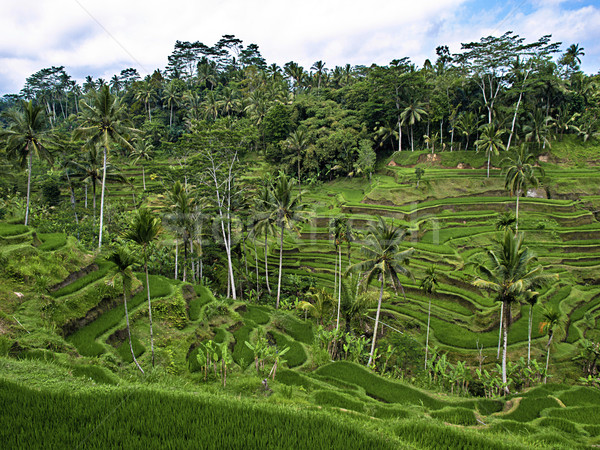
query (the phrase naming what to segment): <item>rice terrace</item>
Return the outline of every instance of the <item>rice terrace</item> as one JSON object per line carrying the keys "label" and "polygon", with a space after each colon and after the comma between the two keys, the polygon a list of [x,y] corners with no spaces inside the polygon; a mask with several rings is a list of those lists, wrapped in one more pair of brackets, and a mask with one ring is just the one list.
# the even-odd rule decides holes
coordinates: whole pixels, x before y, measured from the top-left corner
{"label": "rice terrace", "polygon": [[267,62],[256,45],[226,34],[213,45],[177,40],[165,66],[142,78],[136,68],[125,68],[109,79],[88,77],[81,83],[61,65],[42,69],[28,76],[20,93],[2,96],[0,107],[0,447],[9,449],[54,448],[482,448],[587,448],[600,446],[600,76],[582,72],[583,47],[556,42],[550,35],[532,41],[510,31],[463,44],[454,54],[444,45],[420,66],[405,57],[386,64],[329,66],[321,59],[308,68],[291,61],[282,66]]}

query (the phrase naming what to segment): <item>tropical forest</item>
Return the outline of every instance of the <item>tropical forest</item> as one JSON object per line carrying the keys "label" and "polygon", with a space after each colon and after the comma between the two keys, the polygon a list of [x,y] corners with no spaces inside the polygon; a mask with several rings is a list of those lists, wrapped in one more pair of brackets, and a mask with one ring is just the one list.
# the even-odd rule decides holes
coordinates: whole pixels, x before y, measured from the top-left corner
{"label": "tropical forest", "polygon": [[142,78],[135,67],[124,68],[109,79],[74,79],[63,66],[46,67],[28,76],[21,91],[0,98],[0,444],[4,449],[197,448],[461,448],[466,449],[587,448],[600,446],[600,77],[579,69],[586,50],[578,44],[555,42],[550,34],[530,41],[510,31],[463,44],[457,54],[439,45],[432,60],[414,62],[402,55],[385,65],[330,67],[321,59],[307,68],[292,60],[282,66],[265,61],[258,45],[225,34],[215,43],[176,41],[167,65]]}

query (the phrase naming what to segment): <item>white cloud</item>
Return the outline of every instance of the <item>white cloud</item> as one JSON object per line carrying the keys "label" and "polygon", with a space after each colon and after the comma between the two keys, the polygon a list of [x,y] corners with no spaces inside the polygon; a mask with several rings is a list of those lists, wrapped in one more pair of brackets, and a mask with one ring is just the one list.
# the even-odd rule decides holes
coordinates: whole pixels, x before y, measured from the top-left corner
{"label": "white cloud", "polygon": [[93,76],[110,77],[107,68],[135,66],[142,74],[164,68],[176,40],[201,41],[211,46],[224,34],[234,34],[246,44],[257,43],[267,61],[281,64],[293,59],[308,69],[315,60],[324,60],[329,68],[345,64],[386,64],[397,58],[408,56],[420,66],[426,58],[435,58],[436,45],[449,45],[453,52],[460,51],[460,43],[476,40],[491,33],[498,34],[510,29],[532,41],[551,32],[555,40],[562,40],[567,44],[580,42],[586,48],[585,61],[599,62],[600,54],[598,47],[600,15],[598,8],[578,2],[532,0],[528,13],[514,13],[505,18],[507,2],[488,3],[469,0],[373,0],[369,3],[356,0],[306,0],[302,2],[279,0],[224,0],[216,2],[117,0],[58,0],[48,1],[20,0],[4,5],[0,21],[0,92],[19,92],[27,76],[44,67],[64,64],[70,73],[78,73],[87,68]]}

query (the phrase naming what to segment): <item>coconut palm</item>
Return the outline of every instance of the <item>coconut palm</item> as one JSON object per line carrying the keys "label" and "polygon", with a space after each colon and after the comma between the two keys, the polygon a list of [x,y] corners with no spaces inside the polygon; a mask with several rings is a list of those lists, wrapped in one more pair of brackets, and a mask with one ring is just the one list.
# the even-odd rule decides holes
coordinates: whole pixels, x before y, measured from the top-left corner
{"label": "coconut palm", "polygon": [[[337,254],[334,272],[334,296],[338,295],[338,306],[337,313],[336,330],[339,330],[340,313],[341,307],[341,291],[342,269],[342,260],[341,255],[342,243],[347,225],[348,219],[343,217],[337,217],[331,219],[329,223],[329,231],[334,243],[335,248],[339,254],[339,259]],[[337,275],[339,272],[339,284],[337,284]]]}
{"label": "coconut palm", "polygon": [[524,298],[527,291],[545,284],[558,276],[547,275],[543,273],[542,265],[537,264],[537,258],[528,248],[523,245],[523,234],[515,235],[506,229],[498,251],[488,250],[489,267],[481,266],[480,269],[488,280],[478,278],[472,283],[476,286],[488,290],[495,294],[495,299],[502,304],[504,316],[501,325],[503,333],[502,380],[506,394],[510,393],[507,382],[506,360],[508,341],[508,329],[511,323],[511,306]]}
{"label": "coconut palm", "polygon": [[473,112],[463,112],[459,117],[456,127],[461,134],[466,137],[466,142],[465,151],[467,151],[469,146],[469,139],[477,130],[479,122],[477,115]]}
{"label": "coconut palm", "polygon": [[505,130],[497,130],[493,124],[486,124],[483,128],[480,138],[476,141],[476,145],[485,149],[487,160],[487,177],[489,178],[491,154],[499,155],[499,150],[505,148],[502,142],[502,136]]}
{"label": "coconut palm", "polygon": [[504,213],[500,214],[496,220],[495,226],[497,230],[504,230],[508,229],[515,230],[515,226],[516,220],[514,215],[509,211],[505,211]]}
{"label": "coconut palm", "polygon": [[560,312],[552,307],[544,309],[543,316],[543,322],[540,323],[540,332],[542,333],[546,332],[548,336],[548,341],[546,345],[547,352],[544,381],[545,385],[547,381],[549,362],[551,345],[554,334],[557,330],[559,328],[563,326],[563,321],[562,323]]}
{"label": "coconut palm", "polygon": [[[138,163],[141,160],[145,161],[149,161],[153,159],[154,146],[146,140],[136,140],[131,156],[134,164]],[[143,188],[144,192],[146,190],[145,171],[145,164],[141,164],[142,168]]]}
{"label": "coconut palm", "polygon": [[299,197],[301,194],[301,167],[302,155],[304,151],[305,151],[309,144],[306,131],[302,128],[298,128],[298,129],[291,133],[289,137],[287,138],[286,143],[288,147],[294,154],[297,164],[298,187]]}
{"label": "coconut palm", "polygon": [[420,286],[423,291],[427,294],[429,300],[428,313],[427,328],[426,337],[425,360],[425,369],[427,368],[428,350],[429,334],[430,326],[431,304],[431,296],[437,288],[438,284],[436,271],[436,267],[437,266],[433,265],[427,268],[425,277],[421,281]]}
{"label": "coconut palm", "polygon": [[396,292],[399,287],[404,291],[398,275],[412,276],[409,270],[405,267],[409,263],[409,258],[414,252],[413,248],[402,250],[401,243],[408,235],[406,228],[389,225],[379,216],[376,225],[371,224],[368,229],[368,233],[362,248],[365,259],[351,267],[350,270],[362,273],[362,281],[368,285],[377,276],[381,284],[372,342],[368,365],[372,363],[376,344],[376,340],[384,288],[387,279]]}
{"label": "coconut palm", "polygon": [[279,308],[281,286],[282,272],[283,245],[284,229],[297,230],[296,224],[304,220],[304,216],[300,213],[304,206],[301,202],[299,195],[294,196],[292,191],[294,186],[290,179],[281,171],[276,181],[272,194],[272,213],[275,219],[277,225],[280,229],[280,244],[279,267],[276,308]]}
{"label": "coconut palm", "polygon": [[407,123],[410,127],[411,131],[411,151],[414,151],[414,143],[413,128],[416,123],[420,122],[423,115],[428,115],[424,108],[424,104],[420,102],[413,102],[408,106],[404,109],[400,116],[403,124]]}
{"label": "coconut palm", "polygon": [[265,178],[256,196],[255,201],[256,213],[253,220],[252,230],[252,234],[256,237],[264,234],[264,249],[265,271],[265,279],[268,293],[271,294],[271,290],[269,281],[268,258],[268,236],[271,234],[275,235],[275,220],[271,210],[273,204],[272,193],[272,185],[270,180]]}
{"label": "coconut palm", "polygon": [[120,275],[122,280],[124,305],[128,338],[129,345],[133,361],[139,370],[144,374],[144,372],[137,360],[133,349],[127,303],[127,296],[130,292],[133,278],[132,265],[136,262],[135,257],[122,246],[118,246],[112,251],[107,260],[115,264],[115,273],[109,283],[114,284],[116,276]]}
{"label": "coconut palm", "polygon": [[535,187],[540,183],[535,173],[536,168],[542,176],[545,173],[541,167],[536,167],[532,164],[535,158],[533,154],[529,153],[526,146],[521,146],[514,154],[507,157],[503,161],[505,176],[505,187],[510,193],[510,195],[516,194],[515,221],[515,232],[518,232],[519,204],[519,199],[522,192],[525,192],[528,186]]}
{"label": "coconut palm", "polygon": [[27,181],[26,207],[24,224],[28,226],[30,204],[32,165],[34,155],[51,162],[53,158],[47,146],[51,144],[52,136],[51,131],[47,129],[46,117],[42,106],[34,106],[31,101],[27,102],[22,101],[18,108],[10,109],[2,115],[8,123],[7,129],[1,130],[0,137],[9,158],[17,160],[22,168],[27,167],[28,176]]}
{"label": "coconut palm", "polygon": [[91,147],[103,147],[103,170],[101,200],[99,236],[99,248],[101,248],[102,241],[104,206],[108,155],[110,144],[117,143],[128,149],[133,149],[132,145],[127,141],[126,136],[139,131],[129,126],[125,117],[125,107],[120,102],[118,98],[110,93],[108,86],[104,86],[100,91],[91,91],[89,103],[85,100],[80,100],[80,114],[81,126],[75,130],[75,138],[83,137],[87,139],[87,144]]}
{"label": "coconut palm", "polygon": [[144,265],[148,303],[148,308],[150,331],[150,335],[152,362],[154,368],[154,361],[153,328],[152,315],[151,298],[148,269],[149,247],[152,242],[157,240],[162,231],[161,219],[155,215],[146,208],[141,207],[134,215],[129,228],[124,237],[136,243],[142,247],[142,254]]}
{"label": "coconut palm", "polygon": [[[102,159],[97,147],[91,147],[82,155],[81,159],[69,161],[69,165],[73,168],[74,172],[71,177],[80,180],[85,184],[86,193],[85,204],[87,209],[87,186],[91,183],[92,189],[93,217],[95,222],[96,212],[96,190],[97,184],[102,184],[102,179],[104,175],[103,164]],[[105,181],[125,183],[125,177],[108,161],[105,168],[106,173],[105,177]]]}

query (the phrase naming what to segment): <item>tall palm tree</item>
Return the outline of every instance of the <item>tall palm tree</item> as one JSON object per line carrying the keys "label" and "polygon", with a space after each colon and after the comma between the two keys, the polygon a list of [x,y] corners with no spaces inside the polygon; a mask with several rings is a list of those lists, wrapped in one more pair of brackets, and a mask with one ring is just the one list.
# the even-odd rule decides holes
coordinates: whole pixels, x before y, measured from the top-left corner
{"label": "tall palm tree", "polygon": [[456,127],[462,135],[466,137],[466,142],[465,151],[467,151],[469,146],[469,139],[477,130],[479,122],[477,115],[473,112],[463,112],[459,117]]}
{"label": "tall palm tree", "polygon": [[129,346],[133,360],[138,369],[144,374],[144,371],[136,359],[132,344],[129,316],[127,304],[127,296],[131,289],[131,285],[133,278],[132,266],[136,261],[134,256],[123,246],[119,246],[112,251],[107,260],[115,264],[115,274],[110,282],[114,284],[116,275],[120,275],[122,279],[124,305]]}
{"label": "tall palm tree", "polygon": [[[136,140],[131,156],[134,164],[138,163],[140,160],[147,161],[152,160],[153,156],[154,146],[146,140]],[[142,168],[143,188],[144,192],[146,190],[145,171],[145,164],[141,164]]]}
{"label": "tall palm tree", "polygon": [[408,235],[406,228],[388,225],[380,215],[375,225],[371,224],[368,229],[368,233],[362,248],[364,260],[352,266],[350,270],[359,272],[363,274],[363,283],[367,285],[377,276],[381,284],[371,348],[368,365],[372,363],[374,354],[382,300],[386,279],[396,292],[399,287],[404,291],[398,275],[412,276],[409,270],[405,267],[409,263],[409,258],[414,252],[413,248],[402,250],[401,243]]}
{"label": "tall palm tree", "polygon": [[486,153],[487,159],[487,177],[489,178],[491,154],[499,155],[499,150],[505,148],[502,140],[502,136],[505,130],[497,130],[493,124],[486,124],[483,128],[480,138],[476,141],[476,145],[484,148]]}
{"label": "tall palm tree", "polygon": [[[329,225],[329,231],[334,243],[334,246],[337,251],[334,273],[334,296],[338,295],[338,306],[337,313],[336,330],[339,329],[340,313],[341,309],[342,265],[341,251],[342,249],[342,243],[344,239],[345,231],[348,225],[348,219],[344,217],[335,217],[330,220]],[[337,282],[337,276],[339,273],[339,285]]]}
{"label": "tall palm tree", "polygon": [[253,236],[259,236],[264,233],[264,248],[265,270],[265,280],[268,293],[271,294],[271,289],[269,281],[268,258],[268,236],[271,234],[275,234],[275,221],[271,209],[273,204],[272,193],[272,186],[270,181],[265,179],[255,199],[256,213],[253,222]]}
{"label": "tall palm tree", "polygon": [[403,124],[407,123],[410,127],[411,131],[411,151],[414,151],[414,141],[413,128],[416,123],[420,122],[423,115],[428,115],[424,108],[424,104],[420,102],[413,102],[408,106],[404,109],[400,116]]}
{"label": "tall palm tree", "polygon": [[430,327],[431,303],[431,294],[435,292],[437,288],[438,284],[436,271],[436,267],[437,266],[433,265],[427,268],[425,276],[421,281],[420,286],[423,291],[427,294],[429,300],[428,313],[427,327],[426,338],[425,359],[425,363],[424,367],[427,368],[428,352],[429,333]]}
{"label": "tall palm tree", "polygon": [[558,276],[547,275],[543,273],[542,266],[538,264],[535,256],[528,248],[523,245],[523,234],[515,235],[506,229],[498,251],[488,251],[489,267],[481,266],[480,269],[488,279],[477,278],[473,283],[475,286],[486,289],[494,293],[497,301],[502,303],[504,315],[501,325],[503,333],[502,377],[505,393],[509,394],[509,388],[507,384],[506,360],[508,341],[508,329],[511,323],[511,306],[522,299],[531,288],[542,286]]}
{"label": "tall palm tree", "polygon": [[102,185],[102,180],[104,176],[106,181],[125,183],[125,177],[109,162],[107,162],[104,171],[102,159],[97,147],[91,147],[79,159],[70,161],[70,166],[74,168],[73,178],[81,180],[85,185],[86,193],[85,204],[87,209],[87,185],[91,183],[92,189],[93,217],[95,222],[96,214],[96,190],[97,184]]}
{"label": "tall palm tree", "polygon": [[521,146],[517,151],[505,158],[503,162],[505,175],[505,187],[510,193],[510,195],[516,194],[515,221],[515,232],[518,232],[519,204],[519,199],[522,192],[526,192],[527,186],[536,187],[539,181],[535,173],[535,169],[539,169],[541,176],[545,173],[541,167],[536,167],[532,164],[535,159],[533,154],[529,153],[526,146]]}
{"label": "tall palm tree", "polygon": [[299,128],[291,133],[289,137],[287,138],[286,143],[290,150],[294,151],[297,162],[298,187],[299,197],[301,194],[301,167],[302,153],[305,151],[309,144],[307,134],[303,128]]}
{"label": "tall palm tree", "polygon": [[144,265],[148,303],[148,307],[150,331],[151,352],[152,358],[152,365],[154,368],[154,359],[153,328],[152,315],[151,298],[148,269],[149,247],[152,242],[157,240],[162,231],[161,219],[155,215],[146,208],[143,207],[136,211],[130,224],[130,228],[126,232],[124,237],[136,243],[142,247],[142,254]]}
{"label": "tall palm tree", "polygon": [[559,311],[551,307],[544,310],[543,315],[543,322],[540,323],[540,333],[546,332],[548,336],[548,341],[546,345],[547,353],[545,370],[544,385],[547,381],[550,353],[551,343],[552,345],[552,340],[557,328],[562,327],[563,323],[561,319],[561,315]]}
{"label": "tall palm tree", "polygon": [[99,249],[102,244],[103,220],[108,155],[110,143],[117,143],[128,149],[133,149],[132,145],[127,141],[126,136],[139,131],[129,126],[125,116],[125,107],[120,102],[118,98],[110,93],[108,86],[104,86],[98,91],[92,91],[89,103],[85,99],[80,101],[80,112],[81,126],[75,130],[75,138],[83,137],[87,139],[87,144],[92,147],[103,147],[103,170],[101,200],[99,236]]}
{"label": "tall palm tree", "polygon": [[316,72],[318,80],[317,92],[318,94],[320,90],[321,82],[322,78],[325,72],[325,64],[322,60],[318,60],[320,61],[317,61],[312,65],[311,70],[313,70]]}
{"label": "tall palm tree", "polygon": [[180,96],[175,84],[172,80],[170,83],[166,85],[163,89],[162,96],[162,100],[165,101],[170,111],[169,124],[169,128],[172,128],[173,117],[174,107],[179,106],[180,100]]}
{"label": "tall palm tree", "polygon": [[39,158],[52,162],[52,156],[48,148],[52,138],[52,133],[47,128],[46,118],[42,107],[33,105],[32,101],[26,102],[22,101],[18,108],[11,109],[3,114],[8,123],[7,129],[1,130],[0,136],[9,158],[17,159],[22,169],[27,167],[28,174],[25,219],[24,224],[28,225],[31,190],[31,183],[32,165],[34,154]]}
{"label": "tall palm tree", "polygon": [[304,216],[300,213],[304,206],[301,202],[299,195],[293,196],[293,182],[281,171],[275,184],[272,194],[272,199],[273,203],[272,212],[277,225],[280,229],[280,244],[279,267],[276,309],[279,307],[281,286],[282,272],[283,245],[284,229],[297,230],[296,224],[304,220]]}

